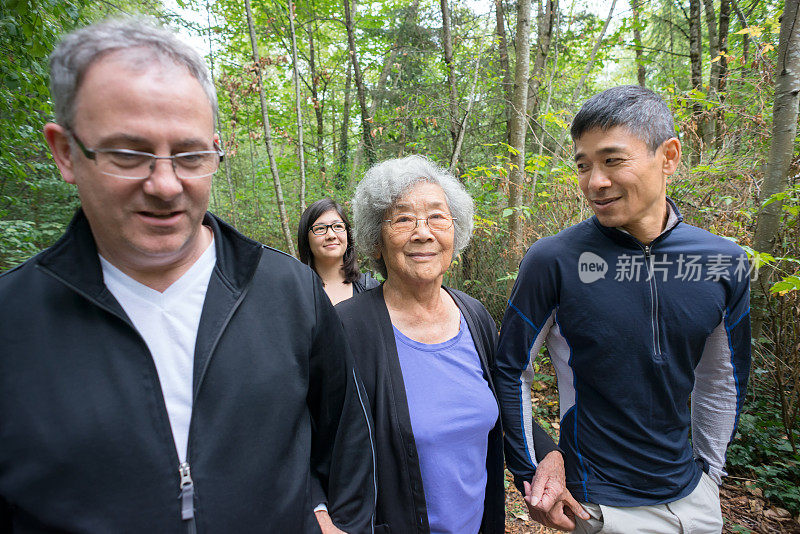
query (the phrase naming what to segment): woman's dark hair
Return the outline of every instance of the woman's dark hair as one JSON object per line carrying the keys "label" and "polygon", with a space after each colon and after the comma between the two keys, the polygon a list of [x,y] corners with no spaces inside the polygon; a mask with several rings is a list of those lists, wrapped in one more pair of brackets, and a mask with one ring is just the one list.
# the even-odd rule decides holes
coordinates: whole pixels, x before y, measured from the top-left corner
{"label": "woman's dark hair", "polygon": [[329,198],[323,198],[310,205],[304,212],[299,221],[297,238],[300,261],[309,266],[316,271],[313,255],[310,248],[309,235],[311,227],[318,218],[326,212],[335,210],[346,226],[347,245],[343,260],[343,267],[345,282],[352,283],[357,281],[360,275],[352,234],[351,225],[342,207],[336,202]]}

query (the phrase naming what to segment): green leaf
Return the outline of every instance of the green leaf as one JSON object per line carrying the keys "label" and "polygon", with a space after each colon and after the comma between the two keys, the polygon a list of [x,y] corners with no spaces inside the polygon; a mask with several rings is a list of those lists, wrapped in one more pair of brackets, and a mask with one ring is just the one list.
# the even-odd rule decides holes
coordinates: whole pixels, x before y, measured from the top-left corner
{"label": "green leaf", "polygon": [[782,295],[792,291],[796,291],[800,290],[800,276],[795,275],[785,276],[782,280],[774,283],[770,289],[770,294],[778,294]]}

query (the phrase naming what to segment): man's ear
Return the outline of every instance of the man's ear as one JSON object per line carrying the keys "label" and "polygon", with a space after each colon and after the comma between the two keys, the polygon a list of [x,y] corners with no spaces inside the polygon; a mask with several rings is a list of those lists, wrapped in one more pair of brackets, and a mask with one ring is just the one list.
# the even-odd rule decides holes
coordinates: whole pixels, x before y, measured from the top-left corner
{"label": "man's ear", "polygon": [[682,148],[679,139],[673,137],[664,142],[661,147],[663,151],[664,158],[662,166],[662,170],[665,176],[669,176],[675,173],[679,165],[682,152]]}
{"label": "man's ear", "polygon": [[63,178],[67,183],[76,184],[73,168],[74,164],[72,150],[69,141],[69,136],[65,128],[55,123],[46,123],[44,126],[44,135],[49,146],[55,162],[61,173]]}

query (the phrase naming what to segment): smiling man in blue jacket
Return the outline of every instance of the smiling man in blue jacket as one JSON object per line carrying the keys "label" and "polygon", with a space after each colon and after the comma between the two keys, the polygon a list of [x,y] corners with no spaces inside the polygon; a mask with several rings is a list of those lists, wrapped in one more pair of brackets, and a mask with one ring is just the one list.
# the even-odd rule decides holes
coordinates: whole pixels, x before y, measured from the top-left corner
{"label": "smiling man in blue jacket", "polygon": [[685,223],[674,202],[666,196],[666,180],[678,167],[682,151],[668,106],[657,94],[635,85],[609,89],[587,100],[571,125],[580,187],[596,216],[535,243],[523,258],[503,323],[495,378],[502,406],[507,462],[521,491],[536,475],[531,436],[531,387],[534,360],[546,344],[557,375],[560,401],[560,447],[565,454],[567,486],[592,517],[588,520],[576,519],[576,532],[716,533],[722,530],[718,486],[723,478],[726,450],[735,433],[750,368],[749,266],[745,252],[732,242]]}

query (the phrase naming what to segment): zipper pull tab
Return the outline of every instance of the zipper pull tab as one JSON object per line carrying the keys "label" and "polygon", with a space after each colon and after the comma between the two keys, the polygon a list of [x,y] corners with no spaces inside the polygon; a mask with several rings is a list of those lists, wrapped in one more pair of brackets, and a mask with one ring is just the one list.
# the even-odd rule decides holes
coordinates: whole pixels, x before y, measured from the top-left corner
{"label": "zipper pull tab", "polygon": [[646,245],[645,244],[644,249],[645,256],[649,258],[651,250],[650,245]]}
{"label": "zipper pull tab", "polygon": [[190,520],[194,518],[193,495],[194,491],[193,486],[193,481],[191,477],[190,466],[188,462],[184,462],[179,465],[180,489],[179,499],[181,500],[181,515],[183,520]]}

